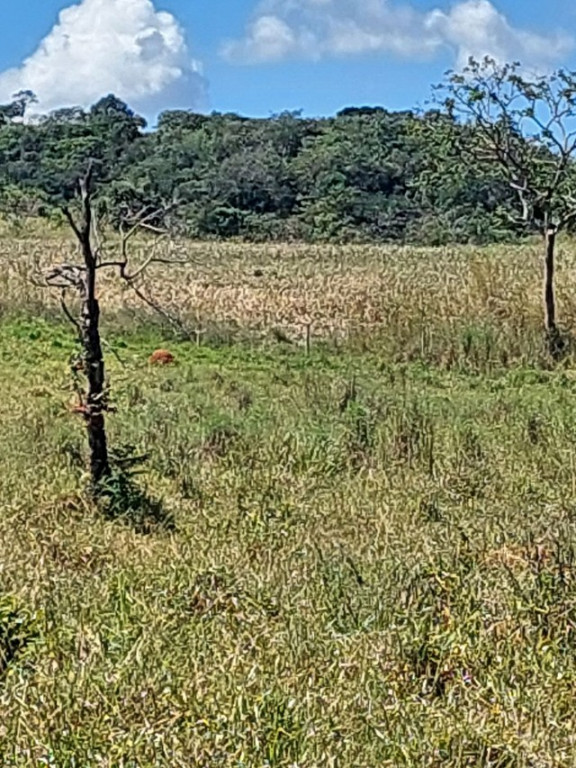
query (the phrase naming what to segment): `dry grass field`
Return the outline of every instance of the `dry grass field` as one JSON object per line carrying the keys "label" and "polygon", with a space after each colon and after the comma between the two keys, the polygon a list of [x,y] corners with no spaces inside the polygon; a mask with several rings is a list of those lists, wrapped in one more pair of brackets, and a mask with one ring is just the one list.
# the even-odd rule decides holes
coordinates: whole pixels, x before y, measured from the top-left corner
{"label": "dry grass field", "polygon": [[[137,481],[155,503],[126,519],[108,520],[91,507],[84,492],[84,434],[70,407],[72,395],[68,360],[75,347],[72,329],[60,318],[57,299],[29,282],[37,267],[69,258],[71,247],[57,234],[35,238],[0,236],[0,763],[5,766],[114,767],[338,768],[495,766],[544,768],[576,766],[576,412],[573,355],[554,365],[545,357],[541,339],[539,253],[534,246],[480,249],[341,248],[176,244],[172,254],[191,263],[147,272],[141,287],[191,331],[190,338],[177,335],[110,277],[102,286],[106,348],[115,413],[109,416],[110,442],[149,456]],[[559,315],[566,332],[576,322],[576,248],[562,243],[559,261]],[[173,366],[150,367],[147,357],[157,347],[168,347],[177,360]]]}
{"label": "dry grass field", "polygon": [[[266,340],[278,330],[294,341],[303,341],[308,325],[313,338],[353,349],[373,348],[395,361],[424,360],[449,367],[469,356],[471,362],[506,365],[533,362],[541,351],[541,244],[530,246],[501,246],[489,248],[455,247],[438,249],[362,246],[344,247],[176,243],[160,246],[159,255],[177,262],[172,266],[152,265],[140,283],[148,296],[176,316],[185,320],[189,329],[206,331],[208,337],[224,335],[226,340]],[[51,299],[44,289],[35,288],[30,278],[47,266],[77,259],[75,244],[57,236],[16,240],[0,237],[0,256],[4,306],[45,307]],[[565,243],[559,252],[558,301],[563,328],[569,331],[576,326],[576,247]],[[142,302],[111,273],[103,274],[101,296],[109,312],[125,314],[130,328],[136,318],[142,318]],[[136,265],[151,253],[151,244],[141,242],[132,251]]]}

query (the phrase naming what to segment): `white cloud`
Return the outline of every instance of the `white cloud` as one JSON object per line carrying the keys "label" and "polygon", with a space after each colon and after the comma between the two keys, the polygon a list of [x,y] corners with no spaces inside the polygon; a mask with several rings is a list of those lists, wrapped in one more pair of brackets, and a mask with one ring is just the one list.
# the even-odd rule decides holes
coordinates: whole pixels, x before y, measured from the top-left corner
{"label": "white cloud", "polygon": [[544,35],[513,27],[504,16],[487,0],[468,0],[453,7],[449,14],[436,9],[427,15],[425,24],[430,33],[437,35],[442,44],[450,45],[457,53],[459,67],[466,63],[470,56],[480,58],[487,55],[500,62],[519,60],[527,65],[536,67],[557,61],[570,52],[574,44],[572,39],[565,34]]}
{"label": "white cloud", "polygon": [[159,108],[178,107],[194,108],[202,105],[205,84],[199,63],[191,58],[182,28],[172,14],[155,10],[152,0],[82,0],[79,4],[70,6],[61,12],[57,23],[32,55],[17,68],[0,73],[0,102],[9,100],[16,91],[28,89],[35,92],[39,100],[36,110],[45,112],[58,107],[77,105],[87,107],[108,93],[113,93],[136,109],[149,114]]}
{"label": "white cloud", "polygon": [[488,54],[499,61],[520,60],[532,67],[546,66],[559,59],[573,48],[573,39],[561,33],[546,35],[515,28],[489,0],[462,0],[447,11],[438,8],[424,13],[409,5],[400,5],[394,0],[262,0],[242,39],[229,41],[222,48],[222,55],[229,60],[241,63],[254,63],[279,60],[290,57],[319,58],[331,56],[381,52],[413,59],[427,59],[445,50],[451,50],[459,65],[466,63],[469,57],[481,58]]}

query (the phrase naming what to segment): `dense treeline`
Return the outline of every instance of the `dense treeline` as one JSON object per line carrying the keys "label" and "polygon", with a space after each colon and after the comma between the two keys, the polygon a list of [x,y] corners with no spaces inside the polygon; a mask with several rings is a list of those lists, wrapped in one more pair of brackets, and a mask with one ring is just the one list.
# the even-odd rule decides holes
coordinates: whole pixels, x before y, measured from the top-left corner
{"label": "dense treeline", "polygon": [[509,187],[499,176],[478,168],[463,156],[456,137],[464,131],[439,112],[390,112],[380,108],[349,108],[332,118],[310,119],[289,112],[266,119],[247,119],[234,114],[203,115],[179,111],[163,112],[154,131],[147,131],[145,121],[112,95],[85,111],[78,108],[59,110],[41,119],[24,122],[20,119],[26,107],[26,94],[13,104],[0,108],[0,207],[4,216],[55,215],[57,204],[72,195],[77,178],[91,159],[99,185],[99,204],[112,223],[141,210],[157,211],[157,224],[166,223],[187,235],[203,238],[241,238],[252,240],[361,241],[437,244],[448,242],[485,242],[515,237]]}

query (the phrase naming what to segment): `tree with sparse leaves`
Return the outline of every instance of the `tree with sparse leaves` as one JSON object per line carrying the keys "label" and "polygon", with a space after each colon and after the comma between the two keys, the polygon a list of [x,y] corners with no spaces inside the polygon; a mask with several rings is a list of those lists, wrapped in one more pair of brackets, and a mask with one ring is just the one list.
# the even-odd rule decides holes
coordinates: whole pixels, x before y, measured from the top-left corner
{"label": "tree with sparse leaves", "polygon": [[545,241],[544,278],[544,308],[547,345],[551,354],[556,357],[564,345],[557,322],[554,282],[556,241],[558,234],[576,221],[576,73],[561,69],[550,75],[527,76],[518,63],[500,65],[489,57],[480,62],[472,59],[462,72],[448,74],[447,81],[437,88],[439,99],[457,127],[465,126],[472,130],[456,130],[454,136],[462,153],[479,167],[496,169],[507,184],[517,203],[515,221],[523,230],[540,232]]}

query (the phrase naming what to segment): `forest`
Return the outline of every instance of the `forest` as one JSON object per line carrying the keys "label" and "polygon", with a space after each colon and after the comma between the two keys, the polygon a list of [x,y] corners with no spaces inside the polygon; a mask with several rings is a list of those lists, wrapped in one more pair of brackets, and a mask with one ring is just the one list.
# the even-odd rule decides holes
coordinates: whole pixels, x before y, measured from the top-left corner
{"label": "forest", "polygon": [[24,124],[20,119],[32,95],[25,94],[0,109],[0,214],[18,221],[34,215],[58,216],[58,203],[74,194],[79,172],[90,158],[103,190],[98,203],[112,222],[141,210],[158,211],[159,223],[187,237],[207,239],[237,238],[248,242],[291,242],[378,243],[395,242],[426,245],[499,242],[517,238],[524,233],[511,214],[510,189],[497,171],[469,160],[459,144],[466,131],[439,110],[391,112],[381,107],[347,108],[332,117],[312,119],[288,112],[265,119],[252,119],[233,114],[202,115],[183,111],[165,111],[152,129],[124,103],[110,94],[86,111],[79,108],[63,109]]}

